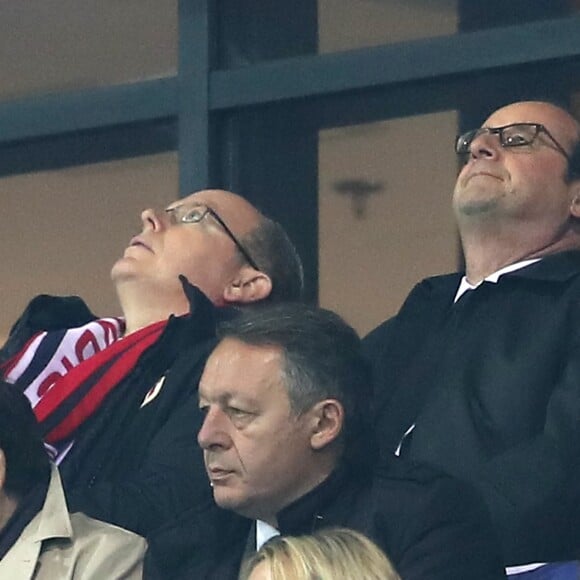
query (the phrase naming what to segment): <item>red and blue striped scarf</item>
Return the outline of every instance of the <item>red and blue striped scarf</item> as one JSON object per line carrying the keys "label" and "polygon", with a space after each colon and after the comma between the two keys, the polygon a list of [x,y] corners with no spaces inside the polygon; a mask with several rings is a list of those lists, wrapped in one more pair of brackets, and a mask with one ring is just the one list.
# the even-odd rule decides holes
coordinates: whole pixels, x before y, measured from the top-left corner
{"label": "red and blue striped scarf", "polygon": [[125,326],[121,319],[109,318],[96,320],[78,328],[38,333],[30,339],[20,352],[3,364],[0,370],[5,380],[20,387],[30,400],[47,443],[54,448],[58,462],[70,448],[78,430],[99,408],[107,396],[132,370],[143,353],[156,342],[168,321],[159,321],[120,339]]}

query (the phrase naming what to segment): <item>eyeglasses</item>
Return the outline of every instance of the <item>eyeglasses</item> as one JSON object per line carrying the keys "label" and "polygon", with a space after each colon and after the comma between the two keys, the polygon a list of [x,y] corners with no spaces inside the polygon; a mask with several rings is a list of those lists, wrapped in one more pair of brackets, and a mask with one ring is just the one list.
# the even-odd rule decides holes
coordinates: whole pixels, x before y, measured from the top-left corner
{"label": "eyeglasses", "polygon": [[540,133],[544,133],[552,142],[557,150],[570,162],[571,160],[570,156],[563,147],[551,134],[544,125],[536,123],[516,123],[498,127],[483,127],[469,131],[459,136],[456,140],[455,149],[457,154],[464,155],[470,155],[470,147],[474,139],[485,133],[498,135],[500,144],[504,148],[511,148],[531,145]]}
{"label": "eyeglasses", "polygon": [[188,206],[178,205],[177,206],[165,209],[165,212],[171,215],[176,223],[191,224],[200,223],[208,214],[219,224],[226,234],[232,241],[248,263],[256,270],[260,270],[256,262],[228,226],[215,210],[205,205]]}

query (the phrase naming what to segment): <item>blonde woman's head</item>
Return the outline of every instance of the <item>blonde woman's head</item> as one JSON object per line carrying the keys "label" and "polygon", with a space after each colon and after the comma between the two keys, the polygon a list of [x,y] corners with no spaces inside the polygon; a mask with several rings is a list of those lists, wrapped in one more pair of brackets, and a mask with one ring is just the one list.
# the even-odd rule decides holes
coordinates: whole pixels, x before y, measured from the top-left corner
{"label": "blonde woman's head", "polygon": [[278,536],[266,543],[243,567],[239,580],[333,580],[337,579],[378,580],[401,580],[386,556],[373,542],[358,532],[343,528],[330,528],[316,532],[310,536],[291,537]]}

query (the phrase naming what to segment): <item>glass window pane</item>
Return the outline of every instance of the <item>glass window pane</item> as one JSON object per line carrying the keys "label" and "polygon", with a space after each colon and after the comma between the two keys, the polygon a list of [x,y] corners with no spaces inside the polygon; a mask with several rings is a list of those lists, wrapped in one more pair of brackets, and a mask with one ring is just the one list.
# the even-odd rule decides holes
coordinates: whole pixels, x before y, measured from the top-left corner
{"label": "glass window pane", "polygon": [[143,208],[164,206],[178,196],[178,169],[176,152],[66,169],[7,177],[0,180],[3,214],[0,260],[3,267],[2,287],[3,305],[0,314],[0,345],[4,341],[11,325],[32,297],[40,293],[63,295],[77,294],[83,297],[95,313],[102,315],[120,314],[115,292],[109,277],[110,268],[123,251],[131,237],[140,231],[140,214]]}
{"label": "glass window pane", "polygon": [[454,34],[458,28],[458,19],[457,0],[348,0],[318,0],[319,52],[324,53],[373,46],[423,38]]}
{"label": "glass window pane", "polygon": [[321,305],[339,312],[360,332],[365,334],[383,320],[396,313],[411,288],[423,277],[456,270],[458,263],[458,243],[451,207],[451,198],[458,163],[452,146],[457,126],[457,114],[452,111],[327,130],[319,133],[319,295]]}
{"label": "glass window pane", "polygon": [[2,2],[0,9],[0,68],[2,75],[0,86],[0,100],[9,100],[37,94],[81,89],[171,75],[177,71],[177,0],[28,0]]}
{"label": "glass window pane", "polygon": [[328,53],[449,35],[458,33],[519,24],[569,16],[579,11],[579,0],[301,0],[284,3],[257,3],[253,0],[221,0],[220,5],[220,44],[218,68],[239,67],[258,62],[319,53]]}

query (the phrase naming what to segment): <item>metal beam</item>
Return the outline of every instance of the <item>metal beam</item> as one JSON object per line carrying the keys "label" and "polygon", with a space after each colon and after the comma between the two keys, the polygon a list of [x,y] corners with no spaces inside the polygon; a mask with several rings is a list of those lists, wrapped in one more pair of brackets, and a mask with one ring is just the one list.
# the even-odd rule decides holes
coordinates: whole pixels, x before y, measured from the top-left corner
{"label": "metal beam", "polygon": [[210,163],[213,158],[211,145],[209,100],[210,44],[211,0],[179,0],[179,64],[178,68],[179,80],[178,97],[179,117],[178,121],[179,149],[179,184],[180,194],[184,196],[193,191],[211,186],[211,170]]}
{"label": "metal beam", "polygon": [[52,135],[22,141],[0,144],[0,176],[55,169],[154,154],[169,151],[175,151],[177,147],[177,129],[175,120],[171,118],[153,122],[117,125],[112,127]]}
{"label": "metal beam", "polygon": [[175,116],[177,109],[177,79],[173,77],[136,83],[31,98],[0,104],[0,144],[4,143],[54,135],[142,122],[148,122]]}
{"label": "metal beam", "polygon": [[580,56],[580,17],[572,17],[420,40],[336,53],[274,61],[238,69],[213,72],[210,79],[210,107],[214,110],[222,110],[292,99],[301,99],[323,95],[332,95],[360,89],[419,81],[436,77],[453,76]]}
{"label": "metal beam", "polygon": [[[210,111],[216,112],[267,103],[327,95],[339,95],[362,89],[392,85],[397,86],[429,79],[462,76],[526,65],[580,57],[580,15],[567,18],[376,47],[345,52],[281,60],[235,69],[209,72],[208,96],[204,94],[203,84],[194,86],[191,81],[179,89],[177,76],[130,84],[33,98],[0,104],[0,145],[27,139],[157,120],[177,116],[179,103],[184,107],[181,139],[185,150],[185,131],[199,139],[209,137],[209,129],[202,124],[195,128],[196,108],[206,101]],[[191,46],[184,49],[182,67],[191,67],[191,74],[198,75],[197,82],[201,82],[205,73],[204,64],[195,67],[195,57],[206,58]],[[199,140],[187,155],[196,157],[203,148]],[[188,20],[187,26],[195,26],[195,17],[200,15],[194,11],[194,20]],[[199,183],[205,182],[210,178],[199,173]],[[197,6],[207,4],[209,0],[195,0]],[[202,36],[198,50],[205,50]],[[191,186],[184,184],[184,191]]]}

